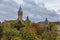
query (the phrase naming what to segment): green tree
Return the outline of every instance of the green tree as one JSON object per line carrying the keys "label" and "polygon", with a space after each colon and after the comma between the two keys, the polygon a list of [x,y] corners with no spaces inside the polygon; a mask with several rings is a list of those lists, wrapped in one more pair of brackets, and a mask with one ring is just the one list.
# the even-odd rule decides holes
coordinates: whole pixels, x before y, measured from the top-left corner
{"label": "green tree", "polygon": [[1,25],[0,28],[0,40],[1,40],[1,39],[3,35],[3,29]]}

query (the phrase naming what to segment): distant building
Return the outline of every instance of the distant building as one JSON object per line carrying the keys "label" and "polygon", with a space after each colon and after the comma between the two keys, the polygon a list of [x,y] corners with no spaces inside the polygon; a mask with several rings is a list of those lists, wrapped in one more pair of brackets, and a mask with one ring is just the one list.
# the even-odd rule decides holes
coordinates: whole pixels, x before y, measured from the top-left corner
{"label": "distant building", "polygon": [[45,21],[38,22],[39,24],[43,24],[48,25],[48,23],[49,23],[47,18],[46,17]]}

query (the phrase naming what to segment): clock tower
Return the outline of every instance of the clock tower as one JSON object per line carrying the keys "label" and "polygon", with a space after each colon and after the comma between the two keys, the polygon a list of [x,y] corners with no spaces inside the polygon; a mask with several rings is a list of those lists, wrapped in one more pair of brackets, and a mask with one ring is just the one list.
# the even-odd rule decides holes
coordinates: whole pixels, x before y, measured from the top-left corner
{"label": "clock tower", "polygon": [[18,21],[22,21],[23,13],[21,6],[20,7],[18,13]]}

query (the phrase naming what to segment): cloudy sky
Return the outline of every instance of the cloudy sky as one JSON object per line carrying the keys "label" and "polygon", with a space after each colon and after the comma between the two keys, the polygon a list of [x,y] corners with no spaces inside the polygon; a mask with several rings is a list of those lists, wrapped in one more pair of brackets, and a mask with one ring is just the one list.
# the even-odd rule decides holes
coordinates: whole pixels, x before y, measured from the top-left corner
{"label": "cloudy sky", "polygon": [[23,19],[25,20],[28,15],[30,17],[28,18],[32,21],[38,22],[39,21],[44,21],[46,17],[47,17],[49,21],[60,21],[60,0],[0,0],[0,21],[9,20],[13,20],[17,19],[18,15],[17,16],[18,10],[20,6],[21,5],[23,12]]}

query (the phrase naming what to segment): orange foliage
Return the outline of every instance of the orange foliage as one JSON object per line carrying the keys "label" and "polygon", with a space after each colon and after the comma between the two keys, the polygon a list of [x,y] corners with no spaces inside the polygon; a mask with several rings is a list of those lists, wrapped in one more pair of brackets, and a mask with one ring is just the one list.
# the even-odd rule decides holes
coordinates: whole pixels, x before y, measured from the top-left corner
{"label": "orange foliage", "polygon": [[40,34],[42,32],[43,28],[44,27],[42,27],[37,23],[31,23],[30,27],[32,28],[36,28],[35,29],[37,32],[38,33]]}

